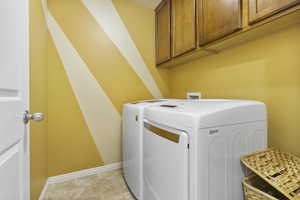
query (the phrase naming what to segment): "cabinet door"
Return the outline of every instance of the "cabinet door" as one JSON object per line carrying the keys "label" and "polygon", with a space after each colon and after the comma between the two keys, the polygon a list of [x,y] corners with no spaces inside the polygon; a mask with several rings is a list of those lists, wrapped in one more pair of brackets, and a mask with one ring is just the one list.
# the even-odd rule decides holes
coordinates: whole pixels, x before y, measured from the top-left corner
{"label": "cabinet door", "polygon": [[170,0],[165,0],[156,10],[156,64],[160,64],[169,60],[170,60],[171,56],[171,11]]}
{"label": "cabinet door", "polygon": [[199,0],[198,6],[199,12],[198,18],[199,22],[199,38],[200,46],[223,37],[236,31],[241,29],[241,4],[240,0]]}
{"label": "cabinet door", "polygon": [[279,12],[289,8],[295,5],[300,3],[300,0],[249,0],[249,23],[252,24],[271,16],[278,13]]}
{"label": "cabinet door", "polygon": [[172,0],[172,56],[175,57],[183,54],[196,48],[196,12],[196,0]]}

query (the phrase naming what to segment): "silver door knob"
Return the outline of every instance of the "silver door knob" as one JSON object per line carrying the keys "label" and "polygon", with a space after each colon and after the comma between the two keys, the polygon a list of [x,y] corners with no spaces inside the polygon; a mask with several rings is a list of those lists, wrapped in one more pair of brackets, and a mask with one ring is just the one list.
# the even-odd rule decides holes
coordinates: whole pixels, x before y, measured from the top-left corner
{"label": "silver door knob", "polygon": [[25,111],[23,119],[24,123],[27,124],[30,120],[37,121],[42,121],[44,118],[44,114],[42,113],[36,113],[30,114],[29,111]]}

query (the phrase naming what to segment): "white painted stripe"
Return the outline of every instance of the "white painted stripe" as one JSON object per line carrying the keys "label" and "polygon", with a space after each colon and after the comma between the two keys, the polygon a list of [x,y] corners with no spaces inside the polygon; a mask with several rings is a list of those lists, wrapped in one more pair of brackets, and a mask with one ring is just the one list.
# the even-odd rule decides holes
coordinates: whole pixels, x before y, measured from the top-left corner
{"label": "white painted stripe", "polygon": [[[47,15],[47,21],[48,27],[68,77],[75,95],[92,136],[97,147],[102,156],[103,161],[107,164],[121,161],[121,117],[120,115],[95,78],[90,71],[88,67],[66,36],[55,20],[51,13],[45,9],[44,11]],[[47,8],[45,4],[43,8]]]}
{"label": "white painted stripe", "polygon": [[155,98],[162,98],[162,95],[148,68],[145,63],[142,57],[130,35],[126,27],[114,6],[111,0],[81,0],[83,3],[94,17],[97,22],[119,50],[124,57],[143,82],[150,92]]}
{"label": "white painted stripe", "polygon": [[110,171],[117,169],[121,169],[122,166],[120,162],[116,163],[115,163],[107,165],[94,168],[86,169],[87,170],[82,170],[65,174],[51,177],[48,178],[48,184],[57,183],[66,181],[79,178],[90,175],[102,173]]}

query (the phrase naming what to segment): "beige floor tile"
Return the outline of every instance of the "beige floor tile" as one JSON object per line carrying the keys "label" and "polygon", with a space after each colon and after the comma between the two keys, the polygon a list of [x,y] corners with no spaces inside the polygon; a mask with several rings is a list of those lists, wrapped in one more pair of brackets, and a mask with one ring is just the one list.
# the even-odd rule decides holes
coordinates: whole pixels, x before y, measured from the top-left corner
{"label": "beige floor tile", "polygon": [[115,170],[107,172],[88,176],[72,180],[54,184],[50,184],[46,192],[45,200],[134,200],[127,187],[123,178],[121,170]]}

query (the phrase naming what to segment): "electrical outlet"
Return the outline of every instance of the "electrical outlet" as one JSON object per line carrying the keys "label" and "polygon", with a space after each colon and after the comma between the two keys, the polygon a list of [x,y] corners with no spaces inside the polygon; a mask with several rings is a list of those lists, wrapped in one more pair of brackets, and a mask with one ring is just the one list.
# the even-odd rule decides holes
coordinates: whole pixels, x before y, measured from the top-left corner
{"label": "electrical outlet", "polygon": [[200,92],[196,93],[187,93],[187,99],[193,100],[197,100],[202,98],[202,96]]}

